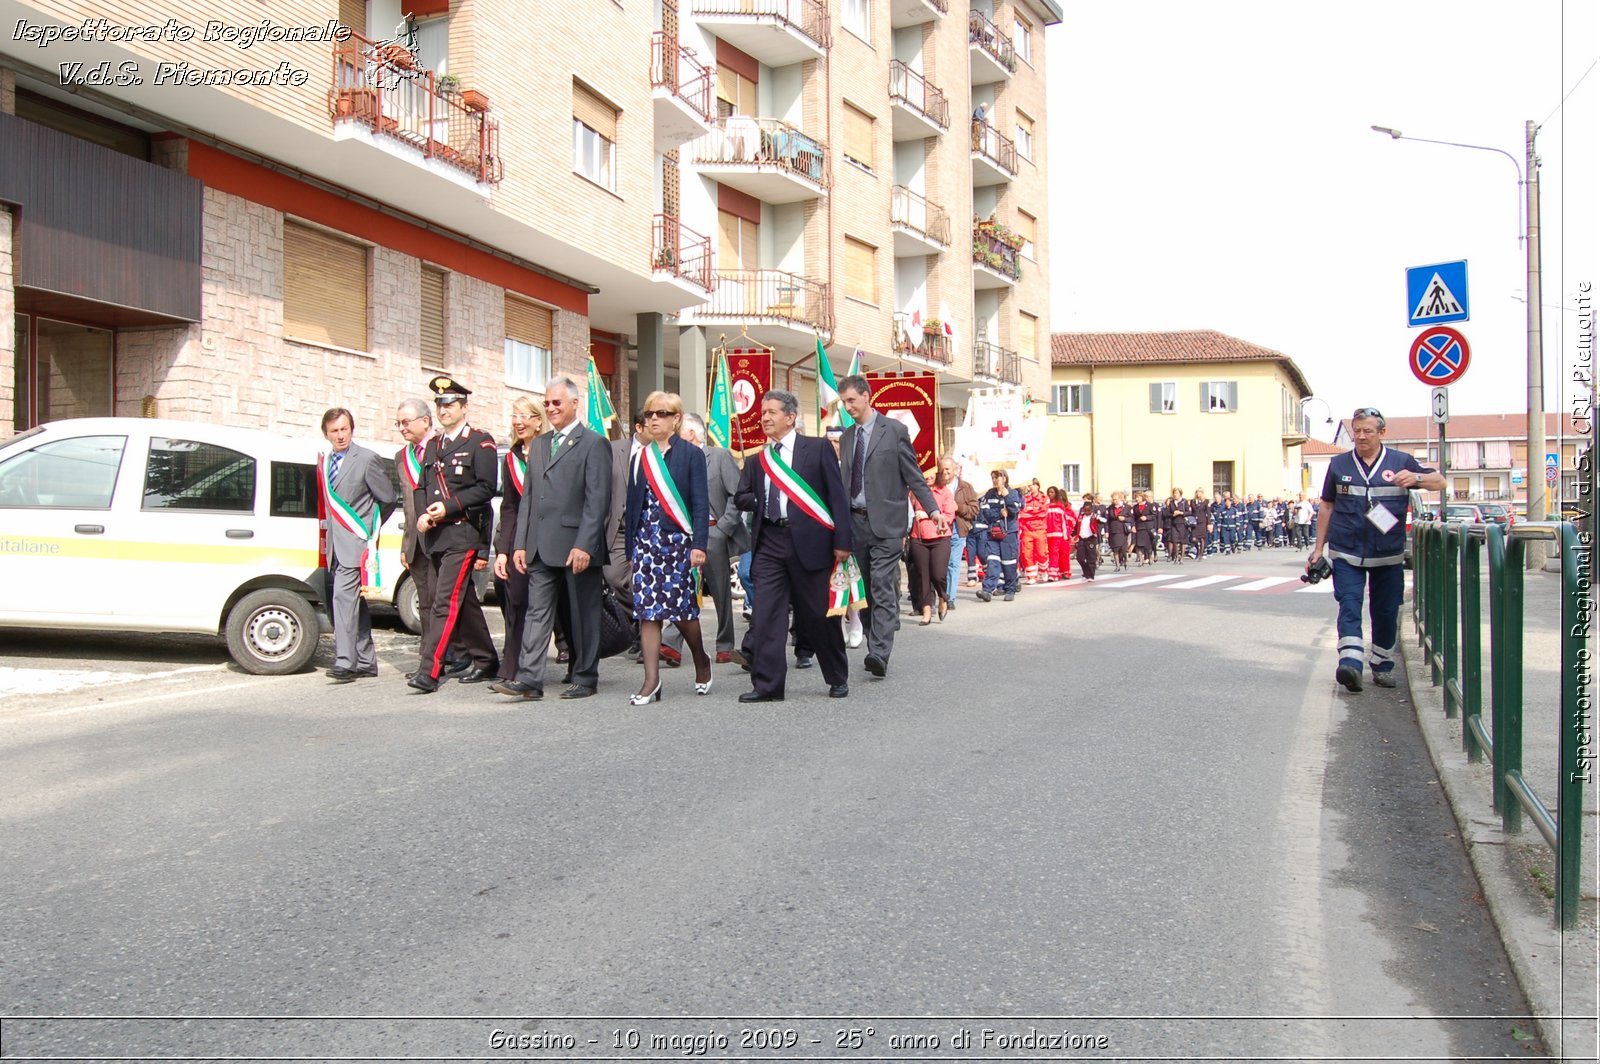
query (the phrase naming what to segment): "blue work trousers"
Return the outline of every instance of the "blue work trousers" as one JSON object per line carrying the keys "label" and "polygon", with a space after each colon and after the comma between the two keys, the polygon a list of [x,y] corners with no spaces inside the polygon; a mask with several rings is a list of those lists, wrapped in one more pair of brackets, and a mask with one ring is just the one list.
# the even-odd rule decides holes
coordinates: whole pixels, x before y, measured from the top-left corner
{"label": "blue work trousers", "polygon": [[[1404,567],[1399,564],[1362,568],[1340,559],[1332,559],[1334,593],[1339,605],[1337,625],[1339,665],[1348,665],[1361,672],[1364,650],[1373,674],[1386,673],[1395,668],[1398,628],[1398,616],[1404,589]],[[1371,645],[1364,644],[1362,628],[1362,608],[1364,595],[1368,598],[1371,633]]]}

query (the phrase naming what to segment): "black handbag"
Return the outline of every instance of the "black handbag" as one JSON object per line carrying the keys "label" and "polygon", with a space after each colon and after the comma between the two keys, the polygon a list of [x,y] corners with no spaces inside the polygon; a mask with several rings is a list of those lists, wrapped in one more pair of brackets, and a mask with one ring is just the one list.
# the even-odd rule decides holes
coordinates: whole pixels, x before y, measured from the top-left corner
{"label": "black handbag", "polygon": [[602,659],[625,652],[636,640],[636,624],[629,610],[614,593],[609,585],[602,585],[601,596],[599,655]]}

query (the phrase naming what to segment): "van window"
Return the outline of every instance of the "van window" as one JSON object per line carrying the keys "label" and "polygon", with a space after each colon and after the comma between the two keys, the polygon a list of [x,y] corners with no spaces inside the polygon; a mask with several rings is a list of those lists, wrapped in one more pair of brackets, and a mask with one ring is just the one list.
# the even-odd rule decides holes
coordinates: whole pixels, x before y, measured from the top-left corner
{"label": "van window", "polygon": [[270,515],[274,517],[299,517],[316,518],[318,514],[318,490],[316,467],[312,464],[273,461],[271,465],[271,476]]}
{"label": "van window", "polygon": [[214,444],[178,439],[151,438],[144,489],[143,510],[169,509],[253,513],[255,506],[256,464],[252,457]]}
{"label": "van window", "polygon": [[126,436],[91,436],[54,441],[17,453],[0,465],[0,507],[37,508],[109,509],[126,441]]}

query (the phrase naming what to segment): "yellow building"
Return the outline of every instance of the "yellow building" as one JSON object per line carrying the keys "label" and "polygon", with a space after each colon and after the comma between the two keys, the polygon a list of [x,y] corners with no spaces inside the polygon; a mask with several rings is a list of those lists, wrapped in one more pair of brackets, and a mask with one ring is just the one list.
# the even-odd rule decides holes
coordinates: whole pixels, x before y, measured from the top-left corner
{"label": "yellow building", "polygon": [[1040,468],[1069,492],[1150,491],[1163,500],[1175,486],[1191,496],[1197,488],[1272,496],[1300,491],[1301,445],[1306,442],[1299,402],[1312,393],[1305,377],[1290,356],[1213,331],[1157,333],[1056,333],[1052,339],[1052,382],[1049,422]]}

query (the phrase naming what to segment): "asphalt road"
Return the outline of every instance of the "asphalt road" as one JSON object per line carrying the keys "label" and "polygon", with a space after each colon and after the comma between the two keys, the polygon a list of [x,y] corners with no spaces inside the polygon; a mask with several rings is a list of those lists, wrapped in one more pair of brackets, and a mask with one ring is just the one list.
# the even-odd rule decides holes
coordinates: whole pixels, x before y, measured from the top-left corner
{"label": "asphalt road", "polygon": [[[392,629],[380,635],[383,676],[335,688],[319,672],[276,680],[242,675],[208,642],[6,635],[1,663],[31,686],[0,704],[0,1056],[481,1059],[802,1059],[1454,1058],[1539,1052],[1419,735],[1404,692],[1335,690],[1332,596],[1301,591],[1287,550],[1059,587],[1027,588],[1014,603],[977,603],[968,590],[944,625],[903,624],[887,681],[869,679],[854,651],[850,698],[829,701],[816,670],[791,676],[787,703],[740,707],[745,674],[721,665],[712,695],[694,698],[688,669],[667,672],[662,704],[628,708],[638,669],[616,658],[604,664],[598,698],[520,705],[460,684],[423,697],[403,686],[416,641]],[[326,1017],[300,1020],[17,1019],[21,1017]],[[45,673],[78,674],[48,691]]]}

